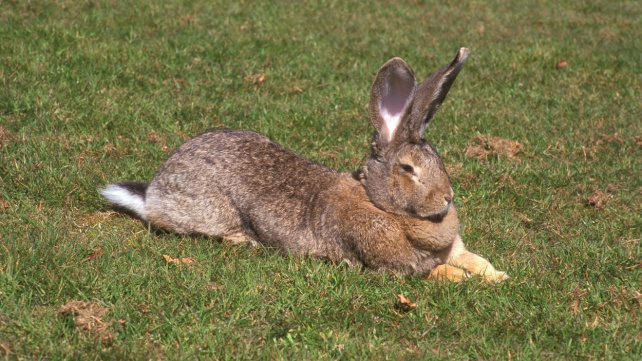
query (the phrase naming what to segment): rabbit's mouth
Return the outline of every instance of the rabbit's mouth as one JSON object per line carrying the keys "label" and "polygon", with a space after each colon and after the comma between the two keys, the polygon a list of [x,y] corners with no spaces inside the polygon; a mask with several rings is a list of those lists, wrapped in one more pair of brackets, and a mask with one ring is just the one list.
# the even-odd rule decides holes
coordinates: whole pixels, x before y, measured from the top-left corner
{"label": "rabbit's mouth", "polygon": [[449,213],[452,202],[448,202],[445,207],[444,207],[440,210],[436,212],[413,212],[417,218],[419,218],[429,220],[435,222],[439,222]]}

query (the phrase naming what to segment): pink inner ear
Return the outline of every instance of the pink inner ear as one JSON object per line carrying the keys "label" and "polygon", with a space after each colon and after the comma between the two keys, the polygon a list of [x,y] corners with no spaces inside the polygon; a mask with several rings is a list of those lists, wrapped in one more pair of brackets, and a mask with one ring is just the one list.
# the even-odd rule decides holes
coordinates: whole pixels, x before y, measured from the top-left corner
{"label": "pink inner ear", "polygon": [[380,105],[380,113],[384,121],[385,125],[387,129],[387,141],[391,141],[398,126],[400,122],[402,113],[400,112],[394,113],[390,113],[390,110]]}
{"label": "pink inner ear", "polygon": [[415,88],[414,79],[404,79],[399,76],[391,76],[379,104],[380,114],[383,119],[388,132],[386,140],[391,141],[413,97],[413,92]]}

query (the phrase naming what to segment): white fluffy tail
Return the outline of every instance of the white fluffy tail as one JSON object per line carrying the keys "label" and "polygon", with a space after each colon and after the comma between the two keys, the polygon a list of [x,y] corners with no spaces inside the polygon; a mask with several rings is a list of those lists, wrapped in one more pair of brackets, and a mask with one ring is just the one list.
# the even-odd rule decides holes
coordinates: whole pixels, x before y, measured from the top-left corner
{"label": "white fluffy tail", "polygon": [[122,183],[116,184],[111,184],[100,190],[99,191],[101,195],[116,206],[132,213],[139,218],[146,221],[145,202],[145,192],[147,187],[147,183],[126,182]]}

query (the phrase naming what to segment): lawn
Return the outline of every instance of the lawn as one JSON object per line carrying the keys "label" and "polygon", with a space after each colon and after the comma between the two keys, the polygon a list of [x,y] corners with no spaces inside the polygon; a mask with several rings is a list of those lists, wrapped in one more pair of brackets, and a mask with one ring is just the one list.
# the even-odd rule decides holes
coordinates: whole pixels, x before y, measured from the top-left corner
{"label": "lawn", "polygon": [[[8,1],[0,1],[0,356],[9,359],[312,359],[462,359],[539,360],[570,359],[641,360],[642,348],[642,3],[634,1],[342,1],[261,2],[257,1]],[[242,128],[258,131],[312,160],[340,170],[358,170],[367,156],[372,130],[367,111],[370,88],[378,67],[394,55],[404,58],[421,79],[451,61],[460,47],[470,48],[469,59],[427,132],[451,176],[465,244],[512,277],[501,284],[489,284],[476,277],[459,283],[437,282],[349,268],[306,257],[277,255],[272,249],[235,246],[210,239],[152,232],[141,222],[115,212],[98,195],[97,188],[121,180],[148,181],[172,150],[191,137],[212,128]],[[401,303],[399,294],[408,298],[416,307]]]}

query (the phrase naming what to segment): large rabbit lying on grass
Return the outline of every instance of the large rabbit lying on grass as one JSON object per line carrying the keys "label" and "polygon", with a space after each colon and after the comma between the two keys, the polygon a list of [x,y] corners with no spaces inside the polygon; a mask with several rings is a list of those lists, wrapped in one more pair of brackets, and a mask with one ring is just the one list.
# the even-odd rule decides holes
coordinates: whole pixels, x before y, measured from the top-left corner
{"label": "large rabbit lying on grass", "polygon": [[375,130],[370,155],[364,169],[353,173],[338,172],[305,159],[263,136],[253,132],[238,130],[215,130],[199,135],[179,147],[160,168],[150,183],[125,182],[109,185],[100,191],[106,199],[157,227],[182,234],[201,234],[237,242],[264,243],[285,252],[308,254],[333,261],[404,274],[428,275],[432,278],[459,280],[471,274],[481,275],[492,282],[507,278],[506,274],[497,270],[485,259],[466,250],[459,234],[459,226],[449,177],[437,152],[424,138],[425,128],[442,103],[468,56],[468,49],[462,47],[453,61],[430,76],[417,88],[413,71],[401,58],[392,58],[379,69],[372,87],[370,102],[370,117]]}

